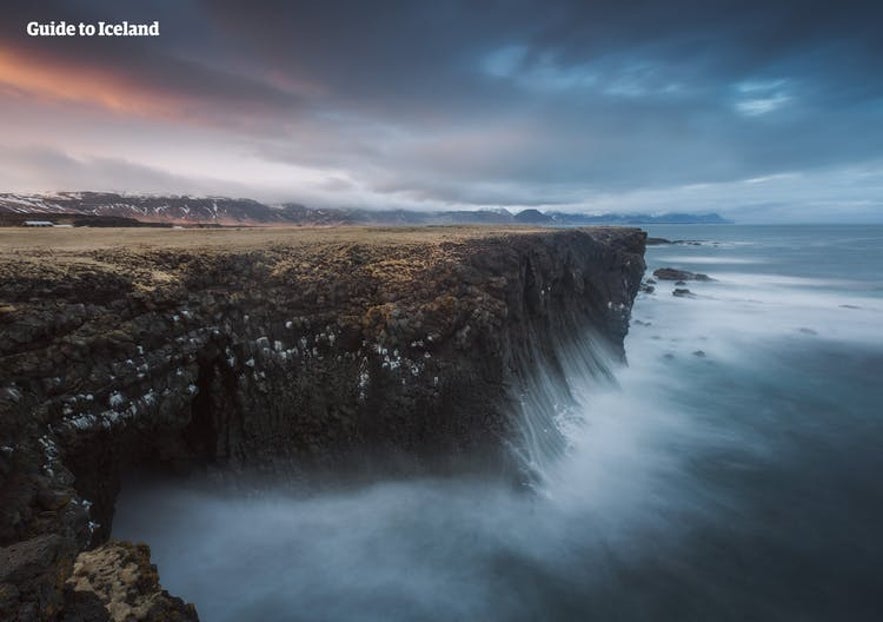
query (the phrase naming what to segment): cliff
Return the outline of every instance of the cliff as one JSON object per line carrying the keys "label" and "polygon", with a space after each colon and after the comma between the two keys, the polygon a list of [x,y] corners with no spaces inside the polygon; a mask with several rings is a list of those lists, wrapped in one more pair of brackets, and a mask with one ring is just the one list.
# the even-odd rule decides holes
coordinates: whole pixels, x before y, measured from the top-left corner
{"label": "cliff", "polygon": [[[550,343],[591,328],[621,356],[629,313],[643,273],[644,233],[633,229],[560,230],[436,228],[387,230],[353,229],[245,231],[65,230],[0,232],[0,547],[0,617],[24,619],[100,619],[82,611],[111,610],[112,601],[90,582],[72,579],[74,559],[81,569],[86,549],[98,545],[98,560],[119,560],[123,557],[108,540],[121,475],[137,464],[183,471],[203,467],[277,469],[299,464],[333,465],[354,455],[404,455],[421,464],[457,456],[504,462],[503,442],[512,429],[512,392],[533,365],[556,363]],[[149,591],[156,607],[128,604],[141,620],[159,611],[189,619],[196,615],[184,603],[160,592],[154,576]]]}

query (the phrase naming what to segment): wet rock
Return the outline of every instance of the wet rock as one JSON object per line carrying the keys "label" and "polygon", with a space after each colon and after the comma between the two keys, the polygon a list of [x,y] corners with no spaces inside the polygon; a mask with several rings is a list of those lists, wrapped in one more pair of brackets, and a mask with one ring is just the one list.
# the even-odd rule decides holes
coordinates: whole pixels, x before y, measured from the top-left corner
{"label": "wet rock", "polygon": [[684,288],[676,288],[672,293],[673,296],[680,297],[686,297],[691,298],[696,296],[688,289]]}
{"label": "wet rock", "polygon": [[698,281],[712,281],[712,278],[705,274],[686,271],[668,267],[656,269],[653,273],[653,275],[660,280],[681,281],[695,280]]}
{"label": "wet rock", "polygon": [[646,246],[667,245],[672,244],[672,241],[664,238],[656,237],[648,237],[646,241]]}
{"label": "wet rock", "polygon": [[799,332],[810,335],[818,335],[818,332],[812,329],[805,327],[800,327],[802,328],[798,328]]}
{"label": "wet rock", "polygon": [[700,358],[704,358],[706,357],[706,353],[702,350],[697,350],[692,352],[693,355]]}

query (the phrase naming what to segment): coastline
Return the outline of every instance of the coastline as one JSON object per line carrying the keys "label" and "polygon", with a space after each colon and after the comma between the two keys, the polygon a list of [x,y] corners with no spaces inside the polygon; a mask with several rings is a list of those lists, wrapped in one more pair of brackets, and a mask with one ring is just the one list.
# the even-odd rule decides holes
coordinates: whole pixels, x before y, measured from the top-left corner
{"label": "coastline", "polygon": [[78,551],[107,541],[122,473],[144,461],[180,472],[207,465],[285,470],[298,461],[334,464],[335,457],[360,449],[403,453],[425,463],[437,457],[480,456],[491,464],[508,461],[502,441],[512,434],[511,386],[523,382],[531,366],[555,367],[556,350],[543,346],[590,326],[620,357],[631,305],[643,274],[644,233],[634,229],[552,230],[443,228],[378,230],[305,230],[248,232],[106,231],[53,231],[18,237],[2,258],[3,378],[3,445],[14,449],[2,458],[10,484],[4,493],[3,544],[8,547],[53,534],[54,558],[33,580],[40,590],[15,590],[19,596],[3,606],[49,612],[72,606],[63,586]]}

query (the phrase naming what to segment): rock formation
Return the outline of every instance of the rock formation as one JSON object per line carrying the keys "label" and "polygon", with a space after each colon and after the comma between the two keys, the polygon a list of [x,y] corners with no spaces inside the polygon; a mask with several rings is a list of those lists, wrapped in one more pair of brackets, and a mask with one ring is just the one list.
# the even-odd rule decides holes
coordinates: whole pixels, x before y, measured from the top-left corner
{"label": "rock formation", "polygon": [[653,272],[653,276],[661,280],[680,281],[694,280],[699,281],[712,281],[713,279],[707,275],[702,273],[695,273],[688,271],[667,267],[657,269]]}
{"label": "rock formation", "polygon": [[[502,457],[502,442],[512,427],[511,388],[533,364],[556,362],[548,343],[591,328],[621,355],[631,305],[643,275],[644,233],[634,229],[546,230],[441,229],[379,230],[172,231],[132,229],[121,232],[58,230],[20,233],[0,256],[0,557],[0,619],[100,619],[102,608],[115,620],[122,610],[133,619],[193,619],[192,607],[161,592],[143,549],[108,542],[121,474],[140,463],[180,471],[206,467],[274,469],[309,463],[331,465],[361,451],[378,454],[401,453],[421,462],[452,456]],[[133,564],[144,581],[110,576]],[[139,592],[120,600],[119,589]],[[120,588],[129,579],[136,587]]]}

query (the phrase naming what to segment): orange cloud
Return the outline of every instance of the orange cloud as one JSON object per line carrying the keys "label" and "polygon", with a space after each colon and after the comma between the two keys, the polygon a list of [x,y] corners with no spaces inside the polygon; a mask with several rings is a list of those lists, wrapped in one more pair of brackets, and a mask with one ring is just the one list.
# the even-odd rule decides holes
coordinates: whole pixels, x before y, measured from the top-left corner
{"label": "orange cloud", "polygon": [[185,103],[172,96],[148,90],[129,78],[101,68],[86,66],[78,66],[60,61],[50,61],[21,53],[13,49],[0,47],[0,89],[40,100],[74,102],[97,106],[121,114],[154,117],[179,117],[182,113]]}

